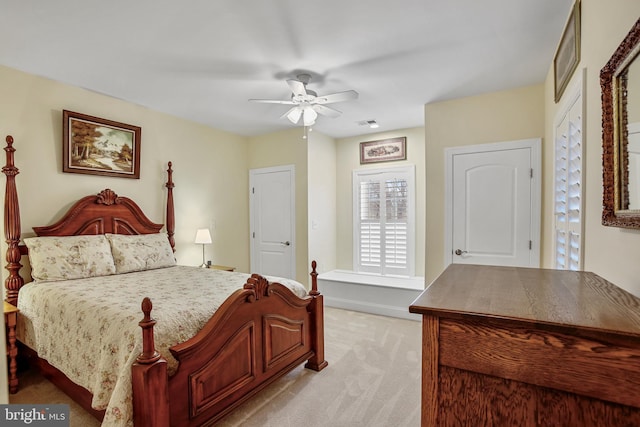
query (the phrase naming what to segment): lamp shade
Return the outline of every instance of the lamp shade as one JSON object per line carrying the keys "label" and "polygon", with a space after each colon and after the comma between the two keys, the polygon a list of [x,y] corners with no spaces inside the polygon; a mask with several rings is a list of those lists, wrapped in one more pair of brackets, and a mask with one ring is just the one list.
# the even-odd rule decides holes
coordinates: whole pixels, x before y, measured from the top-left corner
{"label": "lamp shade", "polygon": [[211,244],[212,240],[210,232],[208,228],[203,228],[205,229],[198,229],[196,233],[195,239],[195,243],[198,244]]}
{"label": "lamp shade", "polygon": [[315,124],[315,121],[317,117],[317,112],[310,106],[306,106],[305,108],[304,106],[304,111],[303,118],[304,126],[311,126]]}
{"label": "lamp shade", "polygon": [[286,117],[294,124],[297,124],[302,114],[302,110],[298,107],[293,107],[289,112]]}

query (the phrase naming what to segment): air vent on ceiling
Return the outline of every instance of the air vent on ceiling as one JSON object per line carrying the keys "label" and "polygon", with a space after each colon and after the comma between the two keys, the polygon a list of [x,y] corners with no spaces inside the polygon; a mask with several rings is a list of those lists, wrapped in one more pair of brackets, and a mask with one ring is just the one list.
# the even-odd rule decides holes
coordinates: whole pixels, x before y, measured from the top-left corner
{"label": "air vent on ceiling", "polygon": [[361,121],[357,123],[361,126],[367,126],[371,128],[377,128],[379,127],[378,123],[374,120],[364,120],[366,121]]}

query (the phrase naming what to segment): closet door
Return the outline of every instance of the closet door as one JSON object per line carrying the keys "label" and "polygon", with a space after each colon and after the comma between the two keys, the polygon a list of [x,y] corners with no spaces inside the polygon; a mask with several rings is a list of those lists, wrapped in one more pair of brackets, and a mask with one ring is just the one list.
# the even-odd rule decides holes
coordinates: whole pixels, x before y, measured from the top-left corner
{"label": "closet door", "polygon": [[532,174],[533,170],[531,148],[524,148],[483,151],[455,155],[453,159],[453,230],[452,243],[454,263],[533,267],[537,267],[537,261],[532,255]]}
{"label": "closet door", "polygon": [[295,260],[295,170],[293,165],[279,167],[256,169],[250,171],[251,264],[251,273],[296,279]]}

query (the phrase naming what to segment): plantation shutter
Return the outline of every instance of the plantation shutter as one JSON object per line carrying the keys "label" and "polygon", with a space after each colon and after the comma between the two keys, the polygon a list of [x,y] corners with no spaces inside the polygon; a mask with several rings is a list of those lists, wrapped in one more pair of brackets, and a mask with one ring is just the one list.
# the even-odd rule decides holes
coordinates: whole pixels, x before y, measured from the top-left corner
{"label": "plantation shutter", "polygon": [[408,276],[413,273],[413,206],[413,168],[397,168],[383,171],[355,171],[354,176],[354,193],[355,199],[354,210],[357,214],[355,220],[355,231],[354,246],[356,250],[354,264],[357,271],[388,275],[399,275]]}
{"label": "plantation shutter", "polygon": [[408,214],[407,210],[408,200],[408,184],[406,179],[389,179],[385,181],[386,198],[385,196],[386,207],[385,218],[385,264],[387,268],[391,268],[403,270],[407,268],[408,264],[407,256],[408,248]]}
{"label": "plantation shutter", "polygon": [[555,268],[560,269],[581,270],[582,248],[582,176],[583,166],[582,143],[582,118],[581,97],[579,96],[569,109],[556,129],[555,142],[554,215],[555,213]]}
{"label": "plantation shutter", "polygon": [[360,264],[365,267],[371,268],[377,271],[381,266],[381,228],[382,228],[380,219],[381,209],[381,202],[380,181],[370,181],[360,182],[360,237],[359,241],[360,249]]}

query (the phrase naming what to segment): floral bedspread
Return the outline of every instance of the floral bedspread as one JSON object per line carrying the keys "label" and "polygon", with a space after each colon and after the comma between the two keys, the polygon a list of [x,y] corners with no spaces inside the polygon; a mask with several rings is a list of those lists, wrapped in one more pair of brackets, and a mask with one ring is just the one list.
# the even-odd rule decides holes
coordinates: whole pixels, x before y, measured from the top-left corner
{"label": "floral bedspread", "polygon": [[[44,283],[32,282],[21,288],[19,299],[20,319],[17,334],[25,344],[37,351],[38,355],[63,372],[74,382],[93,392],[92,406],[97,410],[107,409],[102,426],[132,426],[131,366],[142,349],[142,334],[138,322],[142,319],[141,302],[147,295],[153,302],[152,317],[158,321],[154,329],[156,349],[167,359],[170,375],[177,367],[177,363],[168,350],[171,346],[184,341],[196,334],[227,297],[246,283],[248,274],[182,266],[108,276]],[[289,287],[300,297],[306,296],[305,287],[289,279],[267,278]]]}

